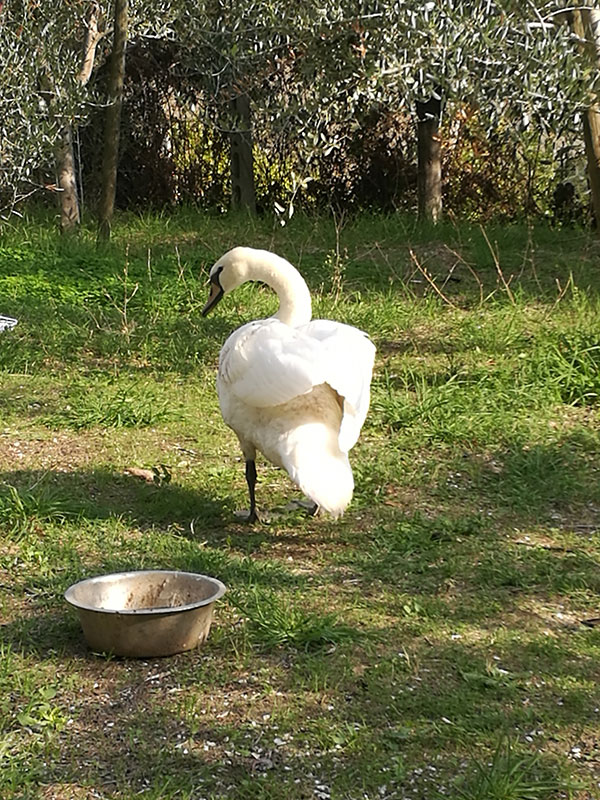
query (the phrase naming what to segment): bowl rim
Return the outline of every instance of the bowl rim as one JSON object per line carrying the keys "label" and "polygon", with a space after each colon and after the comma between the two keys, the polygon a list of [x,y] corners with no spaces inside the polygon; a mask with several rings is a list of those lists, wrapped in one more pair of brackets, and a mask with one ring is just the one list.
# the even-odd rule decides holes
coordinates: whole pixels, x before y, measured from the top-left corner
{"label": "bowl rim", "polygon": [[[160,569],[150,570],[133,570],[122,572],[103,574],[82,579],[68,587],[63,595],[66,602],[76,608],[103,614],[138,616],[143,615],[163,615],[180,613],[184,611],[196,609],[213,603],[224,595],[227,587],[219,579],[203,574],[178,570]],[[202,578],[211,582],[215,587],[214,593],[206,599],[174,607],[165,607],[134,609],[108,609],[83,603],[75,599],[73,595],[77,587],[94,582],[101,582],[117,578],[128,578],[145,574],[151,575],[187,576],[194,578]]]}

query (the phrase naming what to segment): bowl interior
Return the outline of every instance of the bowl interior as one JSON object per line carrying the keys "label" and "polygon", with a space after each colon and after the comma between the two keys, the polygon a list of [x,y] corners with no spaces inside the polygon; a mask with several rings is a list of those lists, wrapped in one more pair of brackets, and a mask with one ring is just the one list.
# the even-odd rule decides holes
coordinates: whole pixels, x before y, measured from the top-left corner
{"label": "bowl interior", "polygon": [[100,576],[82,581],[70,587],[65,594],[66,601],[79,608],[102,611],[126,613],[179,611],[208,604],[221,597],[225,590],[223,584],[216,579],[200,574],[161,570],[111,574]]}

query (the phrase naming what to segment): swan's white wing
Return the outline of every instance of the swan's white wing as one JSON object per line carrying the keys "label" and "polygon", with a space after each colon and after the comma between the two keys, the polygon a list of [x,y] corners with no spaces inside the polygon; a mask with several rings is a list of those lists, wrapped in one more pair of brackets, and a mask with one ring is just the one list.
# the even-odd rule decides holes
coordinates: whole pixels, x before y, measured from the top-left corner
{"label": "swan's white wing", "polygon": [[365,333],[351,326],[327,320],[316,320],[298,328],[292,328],[273,318],[250,322],[234,332],[226,342],[221,352],[219,367],[219,384],[249,405],[264,407],[279,405],[308,392],[316,385],[327,383],[343,398],[344,406],[338,446],[347,453],[357,441],[369,407],[371,378],[375,353],[375,347]]}
{"label": "swan's white wing", "polygon": [[324,379],[344,400],[343,417],[339,437],[340,449],[347,453],[357,441],[368,410],[370,399],[370,386],[375,354],[375,347],[366,334],[355,327],[328,320],[315,320],[297,329],[310,339],[320,342],[322,348],[320,359],[325,375]]}
{"label": "swan's white wing", "polygon": [[257,407],[268,407],[281,404],[308,392],[315,386],[326,381],[323,360],[321,356],[321,343],[315,339],[272,318],[248,323],[233,333],[226,342],[221,352],[219,366],[219,381],[221,386],[232,392],[244,402]]}

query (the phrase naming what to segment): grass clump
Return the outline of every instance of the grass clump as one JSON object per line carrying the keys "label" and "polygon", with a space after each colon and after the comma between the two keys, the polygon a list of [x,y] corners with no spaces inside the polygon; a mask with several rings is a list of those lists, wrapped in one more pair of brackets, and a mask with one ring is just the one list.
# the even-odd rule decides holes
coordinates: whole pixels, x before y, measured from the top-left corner
{"label": "grass clump", "polygon": [[120,383],[105,385],[98,383],[87,385],[78,384],[69,392],[68,401],[61,410],[46,418],[46,423],[56,428],[67,427],[79,430],[96,427],[117,428],[149,427],[175,418],[177,415],[168,398],[161,396],[154,385],[143,382]]}
{"label": "grass clump", "polygon": [[13,536],[26,534],[34,528],[47,524],[62,524],[76,516],[76,510],[65,500],[64,496],[48,483],[39,483],[29,488],[22,488],[9,484],[0,484],[0,526],[7,532]]}
{"label": "grass clump", "polygon": [[307,651],[317,650],[329,646],[359,639],[361,635],[358,630],[340,621],[339,616],[335,613],[318,610],[311,612],[297,606],[286,599],[282,599],[273,593],[255,590],[244,597],[238,596],[231,601],[246,618],[251,642],[260,648],[268,649],[285,646]]}
{"label": "grass clump", "polygon": [[507,738],[499,743],[490,760],[473,760],[472,771],[455,789],[457,800],[552,800],[557,797],[570,795],[565,793],[573,789],[571,783],[556,775],[549,775],[539,753],[519,753]]}
{"label": "grass clump", "polygon": [[600,397],[600,334],[587,332],[561,333],[557,342],[552,346],[541,360],[541,366],[551,387],[555,389],[560,402],[581,406],[592,406],[598,404]]}

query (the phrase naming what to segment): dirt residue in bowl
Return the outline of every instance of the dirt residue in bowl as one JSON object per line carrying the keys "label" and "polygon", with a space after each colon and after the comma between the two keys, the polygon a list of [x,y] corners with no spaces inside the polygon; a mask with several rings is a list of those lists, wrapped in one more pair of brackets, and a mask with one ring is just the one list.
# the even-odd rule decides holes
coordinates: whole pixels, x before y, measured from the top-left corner
{"label": "dirt residue in bowl", "polygon": [[190,589],[184,590],[174,590],[169,593],[167,585],[170,582],[166,579],[158,583],[148,587],[141,593],[133,591],[128,594],[124,608],[127,610],[136,610],[138,611],[176,608],[190,604],[198,600],[198,598]]}

